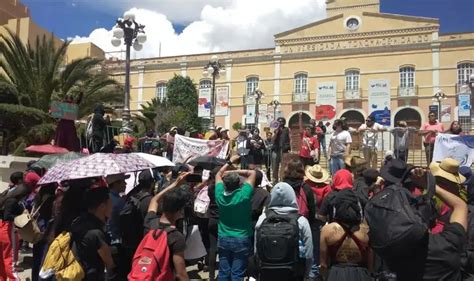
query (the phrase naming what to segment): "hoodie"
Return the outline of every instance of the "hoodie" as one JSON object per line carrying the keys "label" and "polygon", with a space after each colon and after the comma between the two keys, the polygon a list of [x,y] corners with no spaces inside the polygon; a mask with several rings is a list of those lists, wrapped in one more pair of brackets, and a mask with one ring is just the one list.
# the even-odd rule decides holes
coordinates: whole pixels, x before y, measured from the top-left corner
{"label": "hoodie", "polygon": [[307,206],[309,213],[307,218],[310,224],[313,224],[315,220],[316,210],[316,201],[317,201],[311,187],[304,183],[303,179],[288,178],[284,178],[284,182],[290,185],[294,191],[295,194],[300,194],[300,189],[303,188],[305,195],[306,193]]}
{"label": "hoodie", "polygon": [[[271,197],[270,202],[267,208],[281,215],[286,215],[294,213],[298,213],[298,207],[295,193],[290,185],[281,181],[273,187],[270,195]],[[308,220],[301,215],[298,220],[299,232],[299,239],[303,241],[304,255],[306,258],[306,277],[310,273],[313,257],[313,245],[311,229]],[[266,212],[264,211],[258,220],[255,229],[255,237],[257,237],[257,232],[266,217]],[[255,253],[256,251],[256,244],[257,242],[255,238]]]}

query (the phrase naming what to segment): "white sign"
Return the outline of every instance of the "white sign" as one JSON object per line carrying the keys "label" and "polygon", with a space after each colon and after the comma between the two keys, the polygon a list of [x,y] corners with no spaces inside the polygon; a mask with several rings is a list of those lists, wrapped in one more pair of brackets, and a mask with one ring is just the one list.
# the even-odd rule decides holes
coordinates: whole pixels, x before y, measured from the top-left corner
{"label": "white sign", "polygon": [[447,134],[438,134],[436,138],[433,155],[433,161],[441,161],[446,158],[452,158],[459,161],[461,166],[466,166],[470,167],[474,159],[474,136],[463,136]]}
{"label": "white sign", "polygon": [[268,114],[267,112],[268,106],[265,104],[259,104],[259,112],[258,119],[259,123],[267,124],[268,122],[268,117],[267,119]]}
{"label": "white sign", "polygon": [[315,119],[318,121],[333,121],[336,116],[337,94],[337,86],[336,82],[324,82],[322,83],[318,83],[316,87],[316,96]]}
{"label": "white sign", "polygon": [[368,101],[369,105],[369,114],[375,117],[375,122],[385,126],[390,126],[391,124],[390,85],[390,81],[386,79],[374,79],[369,81]]}
{"label": "white sign", "polygon": [[180,163],[184,162],[187,158],[193,158],[199,156],[211,156],[223,159],[225,159],[228,149],[229,142],[225,140],[204,140],[193,138],[186,137],[176,134],[175,139],[173,154],[173,163]]}
{"label": "white sign", "polygon": [[211,106],[211,89],[209,88],[201,88],[200,90],[199,88],[198,108],[198,117],[209,118],[210,118]]}
{"label": "white sign", "polygon": [[229,103],[229,89],[226,85],[225,87],[220,87],[216,88],[216,106],[215,115],[218,116],[226,116],[228,115]]}
{"label": "white sign", "polygon": [[450,122],[451,120],[451,105],[442,105],[441,118],[441,122]]}
{"label": "white sign", "polygon": [[255,113],[256,105],[254,104],[247,104],[246,107],[246,124],[255,124]]}

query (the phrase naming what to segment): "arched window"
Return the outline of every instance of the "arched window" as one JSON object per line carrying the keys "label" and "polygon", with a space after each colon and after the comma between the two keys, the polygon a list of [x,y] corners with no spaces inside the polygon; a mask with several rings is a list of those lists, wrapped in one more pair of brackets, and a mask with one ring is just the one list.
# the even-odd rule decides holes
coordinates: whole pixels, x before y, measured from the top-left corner
{"label": "arched window", "polygon": [[457,77],[457,84],[459,85],[463,85],[467,83],[465,82],[468,82],[470,75],[474,73],[474,63],[459,63],[457,67],[458,72]]}
{"label": "arched window", "polygon": [[357,70],[349,70],[345,72],[345,80],[346,90],[359,90],[360,72]]}
{"label": "arched window", "polygon": [[294,80],[294,92],[297,93],[306,93],[307,91],[307,74],[303,73],[295,75]]}
{"label": "arched window", "polygon": [[246,95],[248,96],[252,94],[258,87],[259,82],[259,78],[257,77],[250,77],[246,79]]}
{"label": "arched window", "polygon": [[209,79],[204,79],[200,81],[200,86],[201,90],[203,88],[211,88],[212,86],[212,81]]}
{"label": "arched window", "polygon": [[402,67],[399,72],[400,74],[400,88],[414,88],[415,84],[415,68],[410,66],[406,66],[408,67]]}
{"label": "arched window", "polygon": [[166,83],[162,82],[158,82],[156,85],[156,96],[159,100],[163,100],[166,96],[167,92],[167,88]]}

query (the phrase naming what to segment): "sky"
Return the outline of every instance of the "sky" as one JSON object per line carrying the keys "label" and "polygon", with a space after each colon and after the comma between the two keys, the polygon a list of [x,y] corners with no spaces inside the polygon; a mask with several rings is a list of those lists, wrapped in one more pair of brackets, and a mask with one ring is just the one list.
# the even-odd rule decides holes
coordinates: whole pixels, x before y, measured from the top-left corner
{"label": "sky", "polygon": [[[141,52],[132,52],[132,58],[178,55],[256,48],[270,48],[274,46],[272,35],[325,18],[325,0],[155,0],[21,0],[30,10],[33,20],[39,25],[61,38],[81,42],[91,41],[107,52],[120,51],[124,47],[113,47],[110,43],[112,29],[116,19],[129,9],[135,13],[137,22],[144,24],[148,39]],[[474,31],[474,0],[381,0],[381,12],[397,14],[440,18],[440,33],[446,33]]]}

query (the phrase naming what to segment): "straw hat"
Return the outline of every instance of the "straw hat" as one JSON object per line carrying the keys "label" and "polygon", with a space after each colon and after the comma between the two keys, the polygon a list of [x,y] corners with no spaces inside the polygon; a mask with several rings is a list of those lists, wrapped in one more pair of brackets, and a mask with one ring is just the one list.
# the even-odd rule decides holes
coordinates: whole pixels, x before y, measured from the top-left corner
{"label": "straw hat", "polygon": [[311,181],[315,183],[321,183],[325,182],[329,179],[329,175],[328,171],[321,167],[320,165],[316,164],[317,165],[310,166],[306,166],[305,171],[305,176]]}
{"label": "straw hat", "polygon": [[451,158],[444,158],[440,163],[436,162],[432,162],[429,167],[433,175],[439,177],[443,178],[451,182],[459,184],[463,183],[466,179],[466,178],[459,173],[459,161],[456,160]]}

